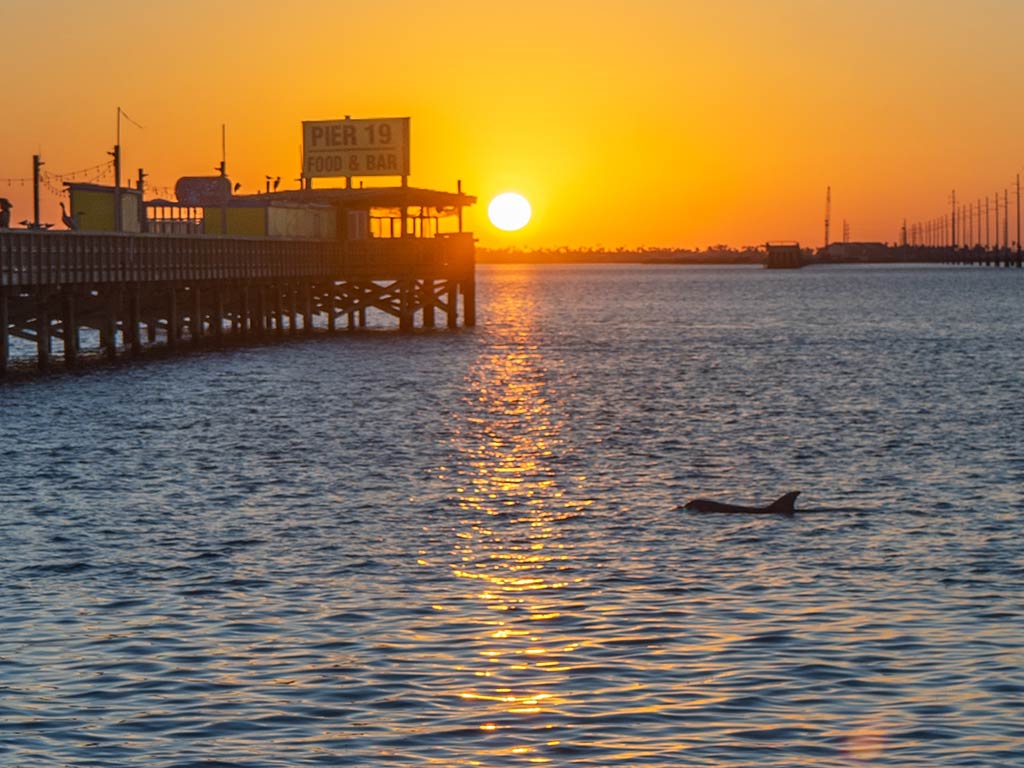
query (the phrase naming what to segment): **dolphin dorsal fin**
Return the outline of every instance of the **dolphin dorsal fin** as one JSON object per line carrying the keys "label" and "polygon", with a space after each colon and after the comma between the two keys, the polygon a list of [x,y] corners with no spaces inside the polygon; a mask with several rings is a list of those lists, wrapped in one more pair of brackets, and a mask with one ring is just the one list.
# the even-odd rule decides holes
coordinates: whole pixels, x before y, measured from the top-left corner
{"label": "dolphin dorsal fin", "polygon": [[770,511],[787,514],[792,514],[794,511],[794,506],[796,499],[800,494],[799,490],[784,495],[772,503],[769,507]]}

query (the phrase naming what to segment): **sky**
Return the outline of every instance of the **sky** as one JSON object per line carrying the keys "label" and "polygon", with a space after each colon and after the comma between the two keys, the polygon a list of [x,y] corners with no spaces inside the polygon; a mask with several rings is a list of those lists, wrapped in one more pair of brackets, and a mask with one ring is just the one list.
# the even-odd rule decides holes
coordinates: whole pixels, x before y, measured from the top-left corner
{"label": "sky", "polygon": [[[480,201],[464,218],[484,247],[700,248],[720,244],[740,247],[780,239],[820,247],[824,237],[826,187],[831,187],[833,241],[847,221],[851,240],[896,241],[901,226],[946,214],[952,190],[966,203],[1011,189],[1024,165],[1024,45],[1024,3],[1017,0],[592,0],[291,0],[178,0],[173,3],[140,3],[136,0],[5,0],[0,13],[5,69],[0,127],[0,194],[14,202],[13,220],[32,217],[32,155],[40,154],[53,189],[42,190],[43,221],[59,221],[59,175],[103,166],[116,139],[118,106],[130,119],[120,121],[124,176],[133,180],[141,166],[155,191],[168,193],[180,176],[214,174],[221,157],[221,126],[226,126],[228,175],[247,192],[262,190],[266,175],[282,177],[282,188],[298,188],[303,119],[411,117],[411,185],[453,191],[458,181]],[[533,220],[519,233],[503,233],[486,220],[486,203],[499,192],[523,193],[533,207]]]}

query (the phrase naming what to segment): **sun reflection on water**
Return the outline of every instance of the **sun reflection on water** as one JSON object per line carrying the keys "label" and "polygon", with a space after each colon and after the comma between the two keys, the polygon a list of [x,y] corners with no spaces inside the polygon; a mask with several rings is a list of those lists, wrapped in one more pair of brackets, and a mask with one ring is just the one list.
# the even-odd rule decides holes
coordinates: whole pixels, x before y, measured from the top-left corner
{"label": "sun reflection on water", "polygon": [[[555,460],[567,448],[562,434],[565,423],[564,409],[546,372],[546,361],[532,342],[530,272],[522,272],[523,290],[507,292],[489,302],[489,330],[502,336],[467,374],[467,416],[455,436],[464,469],[456,496],[460,519],[453,543],[451,569],[454,575],[468,584],[478,584],[471,593],[481,621],[471,658],[460,659],[481,683],[458,694],[463,702],[477,707],[482,731],[495,731],[515,727],[519,719],[530,718],[529,727],[542,730],[537,748],[551,741],[542,718],[570,704],[561,686],[571,668],[569,657],[580,646],[560,628],[550,628],[561,620],[566,593],[583,579],[574,575],[572,547],[562,537],[562,528],[584,513],[589,501],[575,499]],[[522,756],[535,750],[519,741],[508,753]]]}

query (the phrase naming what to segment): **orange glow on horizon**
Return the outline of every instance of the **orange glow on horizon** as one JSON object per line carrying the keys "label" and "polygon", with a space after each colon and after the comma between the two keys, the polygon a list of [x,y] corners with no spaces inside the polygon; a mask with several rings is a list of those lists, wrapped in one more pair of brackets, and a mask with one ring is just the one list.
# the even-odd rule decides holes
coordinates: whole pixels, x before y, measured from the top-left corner
{"label": "orange glow on horizon", "polygon": [[[262,189],[267,174],[295,188],[302,120],[410,115],[412,122],[412,185],[453,191],[458,179],[480,202],[466,213],[465,224],[487,247],[700,247],[720,243],[739,246],[786,238],[821,245],[826,185],[833,188],[833,233],[847,220],[854,240],[896,240],[901,223],[943,215],[952,188],[965,203],[1012,188],[1024,151],[1016,128],[1024,108],[1015,96],[1024,54],[1014,31],[1024,25],[1024,5],[998,4],[986,11],[958,3],[786,0],[781,4],[736,0],[713,6],[693,0],[642,0],[627,7],[611,0],[556,4],[522,0],[511,15],[505,7],[460,0],[429,4],[395,0],[385,7],[310,1],[288,15],[268,0],[210,4],[183,0],[169,16],[157,5],[131,5],[118,0],[50,6],[16,0],[3,10],[8,67],[0,158],[0,195],[14,201],[13,221],[32,217],[31,156],[41,154],[50,187],[42,189],[43,220],[59,223],[60,174],[102,165],[115,141],[116,108],[121,106],[137,125],[122,123],[123,182],[133,182],[142,167],[151,190],[170,190],[179,176],[212,174],[221,158],[221,125],[226,123],[228,174],[249,193]],[[487,224],[486,202],[505,188],[519,190],[534,206],[529,227],[506,234]]]}

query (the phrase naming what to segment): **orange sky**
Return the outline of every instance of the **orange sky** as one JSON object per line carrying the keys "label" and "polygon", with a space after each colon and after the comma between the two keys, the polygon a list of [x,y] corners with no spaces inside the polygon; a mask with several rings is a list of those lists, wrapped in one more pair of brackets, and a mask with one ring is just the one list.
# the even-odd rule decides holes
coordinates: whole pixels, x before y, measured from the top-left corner
{"label": "orange sky", "polygon": [[[834,240],[847,219],[853,240],[895,240],[901,223],[941,215],[953,187],[966,202],[1011,186],[1024,164],[1024,49],[1017,38],[1024,27],[1024,4],[1015,0],[718,0],[521,0],[504,3],[475,0],[294,0],[180,0],[169,4],[119,0],[6,0],[0,13],[5,67],[0,146],[0,194],[15,202],[14,220],[32,216],[31,188],[6,179],[31,177],[31,156],[39,152],[52,174],[103,164],[114,141],[117,106],[144,128],[121,124],[126,177],[144,167],[155,187],[170,188],[180,175],[212,174],[221,156],[221,124],[227,124],[229,176],[253,193],[270,173],[297,187],[302,121],[344,117],[412,117],[412,185],[454,190],[457,178],[482,201],[465,218],[484,246],[671,246],[742,245],[783,238],[821,245],[826,185],[832,185]],[[535,219],[520,233],[502,233],[486,222],[486,201],[505,189],[519,191],[532,202]],[[59,222],[58,197],[43,190],[43,219]]]}

